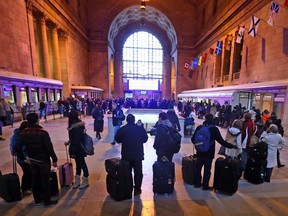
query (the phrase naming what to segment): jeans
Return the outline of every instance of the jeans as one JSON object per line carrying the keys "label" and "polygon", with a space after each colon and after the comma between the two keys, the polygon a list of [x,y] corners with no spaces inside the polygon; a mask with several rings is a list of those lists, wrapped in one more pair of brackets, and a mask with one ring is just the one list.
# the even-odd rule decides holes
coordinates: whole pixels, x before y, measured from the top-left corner
{"label": "jeans", "polygon": [[245,171],[247,162],[248,160],[248,150],[246,149],[242,149],[241,157],[242,169],[244,171]]}
{"label": "jeans", "polygon": [[35,203],[39,203],[43,200],[44,204],[50,201],[50,176],[51,164],[47,162],[33,162],[31,163],[32,181],[32,190]]}
{"label": "jeans", "polygon": [[[201,186],[201,179],[202,181],[202,187],[207,187],[209,186],[209,182],[211,174],[211,168],[213,159],[200,157],[197,157],[196,167],[195,180],[195,185],[200,186]],[[203,165],[204,167],[204,175],[202,180],[201,172]]]}
{"label": "jeans", "polygon": [[89,174],[88,168],[84,157],[77,157],[75,158],[76,166],[76,175],[80,175],[79,176],[81,175],[81,171],[83,170],[83,176],[87,178],[88,178]]}
{"label": "jeans", "polygon": [[46,118],[46,109],[41,109],[40,112],[39,117],[39,121],[42,117],[43,116],[45,120]]}
{"label": "jeans", "polygon": [[117,132],[120,128],[120,125],[116,125],[115,127],[114,125],[114,131],[113,142],[115,142],[115,137]]}
{"label": "jeans", "polygon": [[273,167],[271,168],[266,168],[265,180],[266,182],[270,182],[273,169]]}
{"label": "jeans", "polygon": [[17,164],[21,165],[20,166],[23,172],[22,178],[21,181],[21,188],[22,192],[29,190],[31,190],[32,186],[31,173],[31,168],[29,164],[22,162]]}

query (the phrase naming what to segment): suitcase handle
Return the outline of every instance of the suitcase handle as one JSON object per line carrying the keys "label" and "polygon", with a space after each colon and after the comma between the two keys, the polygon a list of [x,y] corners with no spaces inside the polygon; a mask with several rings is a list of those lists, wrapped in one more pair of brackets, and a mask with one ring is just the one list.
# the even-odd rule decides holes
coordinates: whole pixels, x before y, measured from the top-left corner
{"label": "suitcase handle", "polygon": [[17,175],[17,165],[16,160],[17,162],[17,157],[13,155],[12,156],[12,163],[13,169],[13,173],[16,173]]}
{"label": "suitcase handle", "polygon": [[68,148],[66,144],[65,146],[66,152],[67,162],[72,163],[71,158],[68,153]]}

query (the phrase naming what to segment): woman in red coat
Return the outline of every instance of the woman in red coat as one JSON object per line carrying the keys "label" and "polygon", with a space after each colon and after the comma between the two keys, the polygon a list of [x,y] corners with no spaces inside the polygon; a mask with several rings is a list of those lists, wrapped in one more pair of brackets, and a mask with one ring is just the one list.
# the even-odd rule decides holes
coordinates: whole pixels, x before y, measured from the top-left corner
{"label": "woman in red coat", "polygon": [[256,127],[253,121],[252,122],[251,114],[249,113],[245,113],[244,116],[244,120],[242,130],[242,149],[241,158],[242,166],[243,170],[245,170],[248,158],[248,153],[251,136],[255,134],[256,130]]}

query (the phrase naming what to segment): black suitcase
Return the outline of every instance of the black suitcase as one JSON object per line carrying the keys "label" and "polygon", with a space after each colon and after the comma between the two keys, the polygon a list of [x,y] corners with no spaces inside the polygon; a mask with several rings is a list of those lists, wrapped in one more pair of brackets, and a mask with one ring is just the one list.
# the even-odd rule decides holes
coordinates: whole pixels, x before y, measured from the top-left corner
{"label": "black suitcase", "polygon": [[186,156],[182,158],[182,177],[184,182],[188,184],[193,185],[194,183],[195,174],[196,166],[197,159],[195,155],[189,155],[191,156]]}
{"label": "black suitcase", "polygon": [[8,174],[0,175],[0,196],[7,202],[11,202],[18,201],[22,199],[21,193],[19,175],[18,177],[16,166],[16,156],[13,156],[13,173]]}
{"label": "black suitcase", "polygon": [[111,197],[117,201],[119,201],[132,198],[133,184],[132,176],[131,171],[131,166],[129,162],[124,160],[122,160],[119,158],[113,158],[105,160],[105,168],[108,174],[107,173],[106,180],[106,187],[107,191]]}
{"label": "black suitcase", "polygon": [[171,193],[174,191],[175,173],[175,164],[172,162],[166,162],[156,161],[153,165],[153,192],[159,194]]}
{"label": "black suitcase", "polygon": [[234,193],[238,190],[238,181],[240,177],[242,172],[241,169],[241,161],[237,159],[228,158],[230,157],[225,158],[219,157],[221,158],[217,158],[215,163],[214,178],[213,187],[215,191],[217,191],[228,194],[232,195]]}
{"label": "black suitcase", "polygon": [[57,172],[52,170],[51,169],[50,176],[50,194],[52,197],[60,195],[59,194],[59,190],[58,183]]}
{"label": "black suitcase", "polygon": [[262,160],[266,160],[268,152],[268,148],[267,143],[266,143],[262,141],[252,146],[249,146],[249,156],[253,158]]}
{"label": "black suitcase", "polygon": [[250,157],[247,162],[246,168],[244,174],[244,179],[245,179],[249,182],[255,184],[260,184],[264,182],[265,174],[266,172],[267,160],[257,159]]}

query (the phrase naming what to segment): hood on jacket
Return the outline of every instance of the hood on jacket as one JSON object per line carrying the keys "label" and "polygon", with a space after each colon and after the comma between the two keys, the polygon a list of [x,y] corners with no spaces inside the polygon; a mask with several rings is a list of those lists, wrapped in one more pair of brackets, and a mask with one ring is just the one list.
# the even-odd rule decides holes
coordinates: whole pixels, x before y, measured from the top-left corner
{"label": "hood on jacket", "polygon": [[66,128],[69,130],[73,130],[71,129],[78,127],[85,126],[85,122],[82,121],[72,124],[70,128]]}
{"label": "hood on jacket", "polygon": [[160,121],[162,122],[159,121],[159,125],[164,125],[168,127],[173,127],[171,122],[169,121],[171,120],[166,119],[164,120]]}
{"label": "hood on jacket", "polygon": [[241,132],[238,128],[232,127],[228,129],[228,133],[233,136],[238,136]]}

